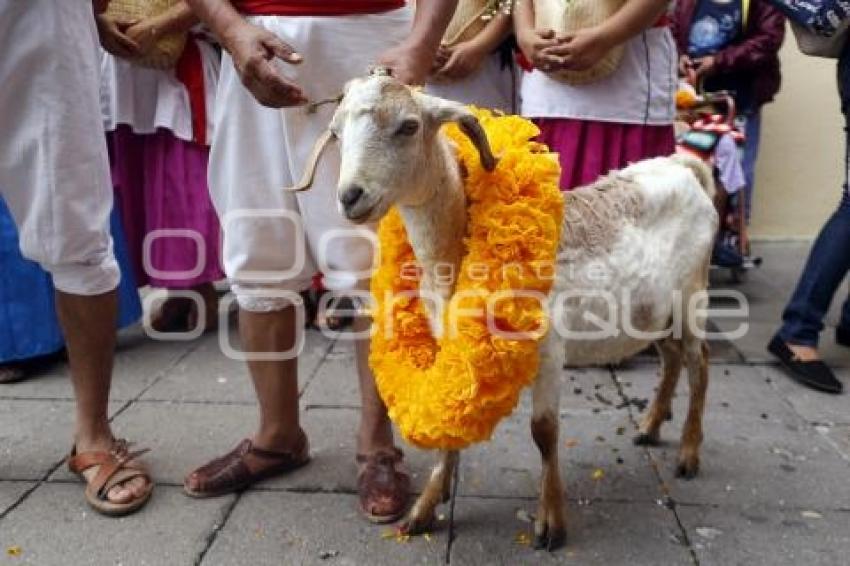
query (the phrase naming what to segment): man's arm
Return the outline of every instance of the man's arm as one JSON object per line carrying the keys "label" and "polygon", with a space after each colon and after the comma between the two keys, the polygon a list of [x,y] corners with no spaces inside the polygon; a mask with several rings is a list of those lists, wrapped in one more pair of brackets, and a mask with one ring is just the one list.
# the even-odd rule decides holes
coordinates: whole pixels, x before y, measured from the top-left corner
{"label": "man's arm", "polygon": [[235,10],[229,0],[186,0],[196,15],[216,34],[231,57],[243,83],[261,104],[276,108],[303,104],[308,101],[299,86],[284,78],[274,64],[274,59],[278,58],[290,64],[297,64],[301,62],[301,57],[293,48],[269,31],[249,23]]}
{"label": "man's arm", "polygon": [[457,0],[417,0],[413,26],[407,39],[399,45],[387,51],[379,58],[378,63],[391,69],[393,76],[408,84],[423,84],[427,78],[444,33],[455,11]]}

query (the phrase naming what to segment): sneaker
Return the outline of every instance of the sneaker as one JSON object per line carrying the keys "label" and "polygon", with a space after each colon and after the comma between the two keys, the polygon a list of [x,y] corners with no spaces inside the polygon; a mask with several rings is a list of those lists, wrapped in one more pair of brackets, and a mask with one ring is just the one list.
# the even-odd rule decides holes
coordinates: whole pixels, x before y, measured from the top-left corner
{"label": "sneaker", "polygon": [[767,346],[767,350],[778,358],[791,378],[808,387],[821,391],[834,394],[842,393],[844,387],[831,370],[824,362],[819,360],[811,361],[802,361],[796,358],[792,351],[777,334]]}

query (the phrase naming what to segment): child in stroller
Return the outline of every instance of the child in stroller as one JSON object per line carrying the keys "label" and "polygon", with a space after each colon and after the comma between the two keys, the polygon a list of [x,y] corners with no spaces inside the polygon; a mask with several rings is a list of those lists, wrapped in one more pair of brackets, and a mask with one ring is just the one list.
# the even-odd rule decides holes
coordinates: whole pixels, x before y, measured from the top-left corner
{"label": "child in stroller", "polygon": [[677,138],[677,152],[693,154],[713,166],[717,188],[715,203],[721,221],[712,256],[712,268],[730,268],[734,280],[740,280],[748,269],[760,264],[761,258],[751,257],[746,220],[746,194],[742,189],[747,185],[741,162],[741,149],[745,140],[743,130],[736,121],[735,102],[729,92],[720,92],[699,94],[690,82],[682,81],[676,94],[677,116],[676,128]]}

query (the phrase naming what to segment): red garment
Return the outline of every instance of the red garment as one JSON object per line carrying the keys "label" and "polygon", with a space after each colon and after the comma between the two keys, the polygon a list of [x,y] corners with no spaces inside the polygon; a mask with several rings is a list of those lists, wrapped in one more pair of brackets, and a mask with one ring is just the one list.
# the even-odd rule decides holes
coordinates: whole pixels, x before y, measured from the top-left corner
{"label": "red garment", "polygon": [[[779,90],[781,82],[780,64],[778,53],[785,35],[785,18],[779,10],[769,4],[767,0],[751,0],[747,28],[744,32],[743,37],[715,54],[716,75],[723,78],[723,86],[733,90],[738,90],[742,87],[749,87],[751,105],[756,107],[743,110],[753,110],[771,101]],[[680,54],[687,53],[690,30],[697,4],[700,0],[677,0],[671,23],[671,29]],[[738,88],[734,88],[737,82]]]}
{"label": "red garment", "polygon": [[562,118],[542,118],[533,120],[541,130],[537,140],[545,144],[554,152],[558,152],[561,169],[560,188],[565,191],[593,182],[612,170],[623,168],[632,163],[654,157],[670,155],[675,151],[675,139],[673,126],[655,126],[636,124],[626,124]]}
{"label": "red garment", "polygon": [[381,13],[400,8],[405,5],[405,0],[231,0],[235,8],[245,15],[308,16],[328,16]]}
{"label": "red garment", "polygon": [[189,97],[192,120],[193,142],[202,145],[206,145],[207,124],[206,107],[206,94],[203,70],[203,64],[200,50],[194,39],[190,38],[187,42],[183,52],[175,67],[175,73],[179,81],[186,87]]}

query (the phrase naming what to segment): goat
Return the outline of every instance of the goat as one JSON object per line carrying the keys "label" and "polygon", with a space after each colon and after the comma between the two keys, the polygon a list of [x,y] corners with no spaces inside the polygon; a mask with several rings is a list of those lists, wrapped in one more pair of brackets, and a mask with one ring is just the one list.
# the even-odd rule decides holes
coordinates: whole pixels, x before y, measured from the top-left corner
{"label": "goat", "polygon": [[[677,156],[642,161],[610,175],[592,185],[567,193],[559,258],[550,303],[565,291],[569,294],[558,314],[560,326],[574,332],[595,330],[589,314],[605,321],[612,297],[621,313],[617,335],[584,340],[562,339],[552,330],[541,343],[541,367],[533,386],[532,436],[542,455],[541,492],[534,527],[535,547],[555,548],[566,538],[564,495],[558,464],[559,378],[563,366],[615,363],[655,342],[663,367],[660,387],[635,440],[637,444],[654,444],[671,409],[671,400],[683,362],[688,366],[691,402],[682,435],[677,472],[688,479],[697,474],[708,373],[707,346],[703,338],[709,256],[718,221],[712,202],[713,184],[711,174],[702,163]],[[460,266],[467,215],[462,175],[449,140],[439,131],[442,124],[455,120],[478,149],[484,168],[492,169],[496,164],[484,132],[474,115],[464,105],[423,94],[385,75],[352,80],[331,122],[330,132],[340,140],[342,160],[337,194],[339,211],[354,223],[375,222],[394,205],[400,212],[421,271],[420,289],[449,299],[453,286],[433,276],[438,265]],[[437,504],[446,500],[458,459],[456,451],[443,451],[422,493],[409,513],[403,528],[411,534],[423,532],[432,521]],[[697,313],[678,335],[664,332],[681,309]]]}

